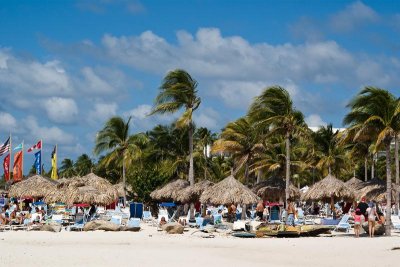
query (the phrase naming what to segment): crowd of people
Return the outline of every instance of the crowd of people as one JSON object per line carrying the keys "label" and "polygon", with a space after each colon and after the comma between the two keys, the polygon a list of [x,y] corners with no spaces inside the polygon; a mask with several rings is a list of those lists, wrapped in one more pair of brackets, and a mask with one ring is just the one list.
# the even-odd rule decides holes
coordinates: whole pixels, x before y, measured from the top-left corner
{"label": "crowd of people", "polygon": [[21,210],[21,204],[16,201],[11,204],[6,204],[1,208],[0,221],[0,225],[26,225],[39,224],[43,222],[45,215],[45,210],[38,207],[28,206],[24,206]]}

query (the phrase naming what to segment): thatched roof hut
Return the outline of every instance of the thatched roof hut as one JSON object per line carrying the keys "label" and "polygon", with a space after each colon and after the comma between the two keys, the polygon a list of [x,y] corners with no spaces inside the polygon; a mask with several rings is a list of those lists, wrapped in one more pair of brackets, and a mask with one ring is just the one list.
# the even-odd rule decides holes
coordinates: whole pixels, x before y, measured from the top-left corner
{"label": "thatched roof hut", "polygon": [[[124,196],[124,192],[123,183],[121,182],[122,183],[115,184],[113,185],[116,190],[117,190],[118,194],[119,197],[123,197]],[[132,194],[130,193],[134,193],[134,191],[131,185],[127,184],[126,187],[127,195]]]}
{"label": "thatched roof hut", "polygon": [[20,182],[11,185],[9,192],[9,197],[28,197],[39,198],[44,197],[50,193],[56,191],[57,187],[57,182],[48,178],[46,178],[40,175],[35,175],[25,179]]}
{"label": "thatched roof hut", "polygon": [[153,191],[150,195],[154,200],[163,201],[178,201],[177,198],[180,191],[185,188],[189,186],[189,182],[185,180],[182,179],[178,179],[168,183],[162,187]]}
{"label": "thatched roof hut", "polygon": [[210,187],[214,185],[215,184],[207,180],[204,180],[197,183],[192,186],[189,186],[183,189],[177,194],[177,198],[176,200],[182,203],[185,203],[194,202],[198,201],[203,191]]}
{"label": "thatched roof hut", "polygon": [[[285,180],[282,179],[278,177],[269,177],[268,179],[257,184],[252,188],[252,191],[257,194],[257,195],[263,199],[271,200],[272,201],[276,201],[281,199],[285,199],[286,184]],[[293,200],[300,197],[300,192],[298,188],[296,187],[291,183],[290,182],[289,189],[290,190],[289,197],[292,201]]]}
{"label": "thatched roof hut", "polygon": [[[364,183],[364,187],[358,190],[356,194],[356,198],[360,199],[364,197],[368,200],[372,200],[380,202],[382,201],[386,201],[386,197],[387,189],[385,181],[381,180],[377,178],[374,178]],[[394,184],[392,184],[392,201],[396,200],[395,199],[396,190],[397,186]]]}
{"label": "thatched roof hut", "polygon": [[45,199],[48,202],[63,202],[69,205],[76,203],[99,204],[109,204],[114,202],[118,198],[118,194],[117,190],[110,182],[103,178],[99,177],[92,173],[85,176],[66,179],[60,182],[58,186],[58,190],[56,190],[50,194],[47,195]]}
{"label": "thatched roof hut", "polygon": [[225,205],[229,205],[233,203],[244,204],[248,205],[256,203],[261,199],[256,195],[251,190],[235,179],[233,175],[231,175],[226,178],[213,186],[205,190],[200,197],[200,201],[204,203],[221,204]]}
{"label": "thatched roof hut", "polygon": [[352,177],[352,178],[345,182],[345,185],[351,188],[356,191],[357,190],[358,190],[364,187],[365,185],[363,181],[355,177]]}
{"label": "thatched roof hut", "polygon": [[347,186],[346,186],[344,182],[330,174],[320,181],[316,183],[304,194],[300,197],[304,200],[322,200],[326,201],[330,200],[330,201],[343,199],[346,200],[353,200],[355,197],[354,190]]}

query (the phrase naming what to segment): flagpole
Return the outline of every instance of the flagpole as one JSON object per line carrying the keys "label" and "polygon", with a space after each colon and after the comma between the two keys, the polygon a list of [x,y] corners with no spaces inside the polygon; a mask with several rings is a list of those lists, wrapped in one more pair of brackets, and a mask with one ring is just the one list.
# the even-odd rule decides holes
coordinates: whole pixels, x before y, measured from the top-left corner
{"label": "flagpole", "polygon": [[59,177],[58,176],[57,164],[58,156],[58,146],[56,143],[56,147],[55,151],[56,149],[55,153],[56,152],[54,156],[55,156],[55,175],[57,181]]}
{"label": "flagpole", "polygon": [[[10,133],[10,145],[9,149],[10,159],[10,164],[8,164],[12,166],[13,166],[12,155],[12,141],[11,130]],[[11,179],[11,175],[10,166],[9,167],[9,172],[8,176],[9,174],[8,181],[12,180]],[[13,171],[13,168],[12,169]]]}
{"label": "flagpole", "polygon": [[43,141],[41,138],[40,142],[41,140],[41,144],[40,157],[40,175],[43,175],[43,171],[44,171],[42,167],[43,155],[42,153],[43,149]]}

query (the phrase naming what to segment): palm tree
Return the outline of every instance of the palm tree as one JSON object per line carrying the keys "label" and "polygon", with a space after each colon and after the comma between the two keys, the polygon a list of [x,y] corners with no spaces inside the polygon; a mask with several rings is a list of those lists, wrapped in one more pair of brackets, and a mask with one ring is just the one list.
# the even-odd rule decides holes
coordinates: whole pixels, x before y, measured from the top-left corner
{"label": "palm tree", "polygon": [[124,203],[126,203],[126,168],[130,166],[133,161],[137,161],[140,157],[142,152],[139,144],[147,142],[147,138],[144,134],[140,134],[129,136],[129,128],[131,117],[126,121],[122,118],[118,116],[109,119],[105,124],[104,128],[97,133],[94,152],[96,156],[103,152],[111,152],[103,158],[101,164],[108,166],[116,162],[118,166],[122,166],[122,180],[124,188],[123,198],[124,196]]}
{"label": "palm tree", "polygon": [[263,146],[259,142],[260,142],[257,129],[256,129],[254,124],[251,123],[248,117],[243,117],[228,124],[225,128],[221,134],[220,138],[214,144],[212,148],[212,152],[226,152],[232,155],[235,161],[235,168],[234,173],[237,173],[244,166],[244,183],[247,184],[250,171],[249,167],[257,150]]}
{"label": "palm tree", "polygon": [[264,126],[265,132],[269,132],[269,135],[280,134],[285,135],[286,169],[286,202],[288,201],[290,192],[289,188],[291,171],[290,173],[290,158],[291,140],[295,134],[304,134],[308,131],[305,123],[303,114],[299,111],[295,109],[290,96],[287,90],[279,86],[271,86],[273,87],[266,88],[262,94],[255,99],[249,110],[249,115],[256,123]]}
{"label": "palm tree", "polygon": [[183,70],[178,69],[167,73],[160,88],[161,91],[155,99],[155,106],[150,115],[160,113],[162,114],[167,113],[174,113],[183,108],[185,109],[181,117],[177,120],[176,125],[178,127],[188,127],[189,143],[189,173],[188,177],[191,186],[194,183],[193,147],[193,125],[192,116],[194,111],[199,107],[201,100],[197,95],[197,91],[196,88],[198,84],[196,80],[191,77],[190,74]]}
{"label": "palm tree", "polygon": [[385,148],[386,154],[386,160],[387,198],[386,217],[385,234],[389,236],[390,235],[391,221],[391,187],[392,187],[390,146],[396,132],[400,119],[400,102],[390,93],[386,90],[373,87],[365,87],[348,105],[351,110],[344,119],[344,124],[349,125],[351,129],[355,129],[357,133],[354,138],[356,141],[358,137],[370,132],[376,134],[376,149]]}
{"label": "palm tree", "polygon": [[332,123],[325,127],[324,126],[320,127],[318,131],[313,134],[313,138],[316,145],[316,156],[317,162],[316,167],[321,170],[327,169],[329,175],[333,172],[335,176],[339,177],[341,173],[346,167],[348,160],[346,152],[344,146],[338,143],[339,130],[333,131]]}
{"label": "palm tree", "polygon": [[65,158],[61,163],[61,165],[59,169],[61,178],[62,177],[69,178],[74,176],[77,175],[76,170],[75,172],[74,164],[73,160],[69,159],[70,158]]}
{"label": "palm tree", "polygon": [[199,153],[203,152],[203,162],[202,167],[204,171],[204,180],[208,179],[207,178],[207,170],[209,161],[208,158],[207,152],[208,147],[214,143],[216,139],[216,134],[211,132],[210,130],[204,127],[199,127],[195,133],[195,137],[198,148],[198,150],[201,152]]}
{"label": "palm tree", "polygon": [[77,174],[81,176],[87,175],[88,173],[92,172],[94,165],[93,161],[90,158],[87,154],[83,154],[79,156],[74,164],[74,168]]}

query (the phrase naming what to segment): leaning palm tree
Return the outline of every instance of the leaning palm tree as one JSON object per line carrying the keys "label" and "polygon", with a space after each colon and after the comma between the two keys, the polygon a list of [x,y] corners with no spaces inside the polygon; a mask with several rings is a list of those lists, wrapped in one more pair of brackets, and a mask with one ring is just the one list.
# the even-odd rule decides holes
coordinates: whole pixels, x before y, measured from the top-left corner
{"label": "leaning palm tree", "polygon": [[266,88],[262,94],[255,99],[249,110],[249,116],[257,123],[264,126],[265,132],[269,132],[269,135],[281,134],[285,137],[286,149],[286,202],[288,201],[290,194],[290,174],[291,176],[290,167],[290,158],[291,140],[294,135],[306,133],[308,128],[306,126],[303,114],[295,108],[291,98],[287,90],[279,86],[271,86],[273,87]]}
{"label": "leaning palm tree", "polygon": [[62,177],[69,178],[74,176],[77,175],[76,170],[75,172],[74,164],[73,160],[69,159],[70,158],[65,158],[61,163],[61,165],[59,169],[60,175]]}
{"label": "leaning palm tree", "polygon": [[124,189],[123,191],[124,203],[126,203],[126,168],[129,167],[132,162],[140,158],[142,152],[139,143],[146,143],[146,137],[144,134],[140,134],[129,136],[129,126],[131,119],[130,117],[126,122],[123,118],[117,116],[109,119],[105,124],[104,128],[97,133],[94,153],[97,155],[104,152],[110,152],[103,159],[101,163],[107,166],[113,163],[117,162],[119,167],[122,162],[122,179]]}
{"label": "leaning palm tree", "polygon": [[155,106],[150,115],[160,113],[162,114],[167,113],[174,113],[183,108],[185,109],[181,117],[177,120],[176,125],[178,128],[188,127],[189,143],[189,173],[188,178],[190,185],[194,185],[194,176],[193,153],[193,123],[192,116],[194,111],[199,107],[201,100],[197,95],[197,91],[196,88],[198,84],[196,80],[191,77],[190,74],[183,70],[177,69],[178,70],[171,71],[166,75],[160,88],[160,92],[155,100]]}
{"label": "leaning palm tree", "polygon": [[390,202],[392,198],[391,195],[392,187],[391,178],[391,160],[390,147],[400,120],[400,102],[390,93],[386,90],[373,87],[365,87],[348,105],[351,110],[344,119],[344,124],[349,125],[351,129],[355,129],[357,133],[354,138],[356,140],[361,136],[369,132],[376,134],[376,149],[384,148],[386,152],[386,168],[387,192],[386,201],[387,199],[385,234],[390,236],[391,220],[391,207]]}

